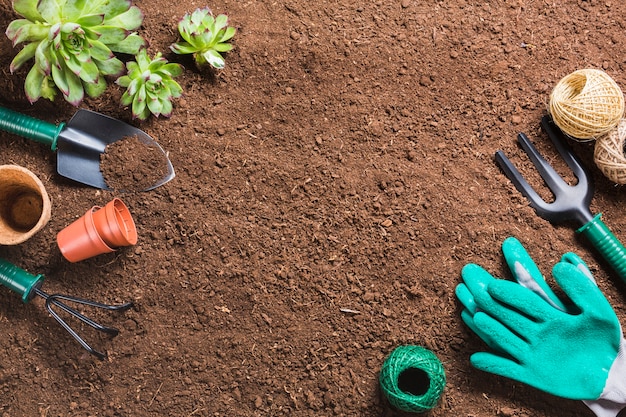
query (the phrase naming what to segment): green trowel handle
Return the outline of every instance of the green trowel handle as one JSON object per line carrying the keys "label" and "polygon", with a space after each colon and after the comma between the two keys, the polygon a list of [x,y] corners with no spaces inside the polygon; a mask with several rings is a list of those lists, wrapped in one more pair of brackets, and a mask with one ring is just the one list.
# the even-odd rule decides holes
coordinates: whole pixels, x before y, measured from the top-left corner
{"label": "green trowel handle", "polygon": [[626,283],[626,249],[616,237],[601,220],[601,214],[597,214],[592,220],[576,231],[586,236],[603,257],[618,274],[621,279]]}
{"label": "green trowel handle", "polygon": [[39,275],[35,276],[20,268],[5,260],[0,259],[0,283],[4,286],[16,292],[21,295],[23,302],[28,302],[35,294],[33,290],[40,287],[44,279],[43,275]]}
{"label": "green trowel handle", "polygon": [[65,124],[63,123],[56,125],[19,113],[2,107],[0,107],[0,129],[38,142],[50,146],[51,150],[56,151],[56,142],[59,135]]}

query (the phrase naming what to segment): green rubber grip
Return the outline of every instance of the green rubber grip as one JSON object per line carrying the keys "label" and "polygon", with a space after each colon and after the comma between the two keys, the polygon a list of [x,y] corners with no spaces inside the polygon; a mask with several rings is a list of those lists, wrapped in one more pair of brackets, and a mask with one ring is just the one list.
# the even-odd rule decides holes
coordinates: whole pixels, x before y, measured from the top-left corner
{"label": "green rubber grip", "polygon": [[601,220],[601,214],[597,214],[592,220],[577,230],[578,233],[582,233],[600,253],[603,257],[618,274],[621,279],[626,283],[626,249],[619,240],[608,228]]}
{"label": "green rubber grip", "polygon": [[44,278],[41,274],[35,276],[7,261],[0,258],[0,283],[6,287],[20,294],[24,303],[29,302],[36,294],[32,291],[42,285]]}
{"label": "green rubber grip", "polygon": [[51,150],[56,151],[57,145],[57,138],[64,127],[66,123],[61,123],[57,125],[40,120],[11,110],[0,107],[0,130],[2,130],[49,146]]}

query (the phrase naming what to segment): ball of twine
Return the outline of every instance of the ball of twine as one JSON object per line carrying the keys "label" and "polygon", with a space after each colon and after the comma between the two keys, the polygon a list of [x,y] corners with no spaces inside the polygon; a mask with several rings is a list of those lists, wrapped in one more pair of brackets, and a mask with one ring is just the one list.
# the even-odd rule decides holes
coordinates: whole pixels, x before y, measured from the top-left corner
{"label": "ball of twine", "polygon": [[596,141],[594,152],[594,159],[595,163],[604,175],[612,181],[618,184],[626,184],[626,158],[624,155],[624,145],[626,141],[626,119],[621,119],[616,127],[605,136]]}
{"label": "ball of twine", "polygon": [[443,365],[433,352],[420,346],[407,345],[398,347],[387,357],[382,366],[379,377],[380,386],[383,393],[391,405],[401,411],[420,413],[432,409],[437,403],[444,389],[446,382],[446,378]]}
{"label": "ball of twine", "polygon": [[556,125],[565,133],[575,139],[587,140],[596,139],[606,134],[616,126],[624,113],[624,97],[621,89],[611,77],[603,71],[595,69],[584,69],[573,72],[561,79],[554,88],[550,96],[549,111]]}

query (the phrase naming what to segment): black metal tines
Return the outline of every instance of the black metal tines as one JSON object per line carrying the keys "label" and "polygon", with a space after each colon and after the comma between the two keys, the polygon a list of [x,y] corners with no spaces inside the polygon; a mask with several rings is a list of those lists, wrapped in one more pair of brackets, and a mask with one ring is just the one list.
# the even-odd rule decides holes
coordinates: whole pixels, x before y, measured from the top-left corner
{"label": "black metal tines", "polygon": [[133,302],[117,305],[108,305],[80,298],[57,294],[48,294],[36,287],[34,290],[36,294],[44,299],[46,308],[52,317],[77,341],[90,353],[102,360],[106,359],[106,354],[96,350],[85,341],[52,307],[55,306],[96,330],[103,332],[112,336],[116,336],[120,331],[116,328],[102,325],[69,306],[64,302],[69,302],[112,311],[125,311],[129,309],[133,306]]}

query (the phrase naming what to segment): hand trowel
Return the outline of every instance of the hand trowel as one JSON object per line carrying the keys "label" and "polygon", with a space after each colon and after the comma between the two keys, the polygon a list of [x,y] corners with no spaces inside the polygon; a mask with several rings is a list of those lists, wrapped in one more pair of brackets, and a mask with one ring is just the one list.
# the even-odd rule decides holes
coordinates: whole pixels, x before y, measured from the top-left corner
{"label": "hand trowel", "polygon": [[163,153],[163,161],[167,165],[164,176],[153,184],[141,190],[146,191],[153,189],[170,181],[175,175],[171,162],[159,144],[143,131],[117,119],[89,110],[79,109],[67,123],[52,124],[5,108],[0,107],[0,129],[35,141],[50,146],[51,150],[57,152],[57,171],[60,175],[81,183],[94,187],[109,190],[100,168],[100,158],[108,145],[128,137],[137,137],[141,142],[158,150]]}

